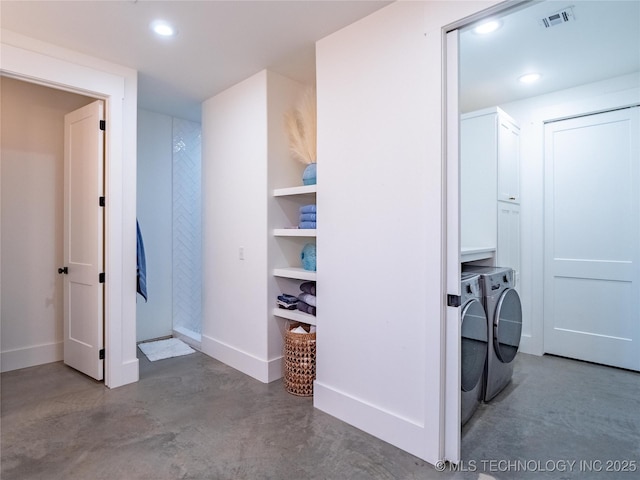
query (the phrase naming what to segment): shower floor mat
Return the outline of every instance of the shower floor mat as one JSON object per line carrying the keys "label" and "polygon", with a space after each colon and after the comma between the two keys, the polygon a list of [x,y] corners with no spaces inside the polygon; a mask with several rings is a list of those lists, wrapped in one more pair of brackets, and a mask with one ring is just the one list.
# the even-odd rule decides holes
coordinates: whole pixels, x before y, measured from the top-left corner
{"label": "shower floor mat", "polygon": [[180,356],[186,355],[196,352],[188,345],[176,338],[140,343],[138,346],[148,359],[153,362],[158,360]]}

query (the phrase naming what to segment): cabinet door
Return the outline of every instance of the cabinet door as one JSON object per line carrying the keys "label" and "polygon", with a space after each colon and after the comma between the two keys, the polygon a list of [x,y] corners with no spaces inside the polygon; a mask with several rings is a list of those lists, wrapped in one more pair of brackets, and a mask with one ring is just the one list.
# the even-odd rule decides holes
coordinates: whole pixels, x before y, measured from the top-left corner
{"label": "cabinet door", "polygon": [[516,203],[520,203],[519,172],[519,128],[512,123],[499,115],[498,120],[498,200]]}
{"label": "cabinet door", "polygon": [[520,268],[520,206],[515,203],[498,201],[498,217],[497,221],[498,229],[497,256],[497,265],[503,267],[509,267],[515,270],[516,274],[516,285],[518,284]]}
{"label": "cabinet door", "polygon": [[463,119],[460,124],[460,231],[462,248],[496,247],[496,218],[495,214],[497,183],[497,145],[496,118],[495,114],[489,114]]}

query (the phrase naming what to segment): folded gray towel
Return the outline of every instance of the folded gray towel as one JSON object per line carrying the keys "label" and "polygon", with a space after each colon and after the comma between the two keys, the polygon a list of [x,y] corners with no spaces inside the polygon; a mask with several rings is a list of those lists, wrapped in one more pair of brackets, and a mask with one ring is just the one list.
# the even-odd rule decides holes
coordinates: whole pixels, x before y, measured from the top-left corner
{"label": "folded gray towel", "polygon": [[316,315],[316,307],[312,306],[309,305],[303,302],[298,302],[297,307],[299,311],[310,314],[314,316]]}
{"label": "folded gray towel", "polygon": [[308,304],[314,307],[316,306],[316,296],[308,293],[301,293],[298,297],[299,300]]}
{"label": "folded gray towel", "polygon": [[300,285],[300,290],[305,293],[311,294],[312,295],[316,295],[316,282],[314,281],[307,281],[309,282],[305,282]]}

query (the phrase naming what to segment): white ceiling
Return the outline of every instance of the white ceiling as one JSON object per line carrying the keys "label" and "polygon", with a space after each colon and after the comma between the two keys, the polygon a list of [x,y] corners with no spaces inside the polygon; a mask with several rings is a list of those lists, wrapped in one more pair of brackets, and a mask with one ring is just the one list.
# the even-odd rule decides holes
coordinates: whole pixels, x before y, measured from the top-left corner
{"label": "white ceiling", "polygon": [[[463,111],[470,111],[626,74],[640,71],[640,0],[611,1],[607,0],[565,0],[534,3],[508,13],[501,18],[503,25],[499,30],[485,36],[478,35],[467,29],[460,35],[460,104]],[[539,23],[539,19],[571,5],[576,20],[544,29]],[[543,77],[534,84],[524,85],[517,81],[519,75],[533,71],[541,73]]]}
{"label": "white ceiling", "polygon": [[[101,1],[24,1],[2,0],[0,4],[0,27],[136,69],[139,73],[139,105],[143,108],[199,121],[201,102],[266,67],[303,83],[313,83],[315,75],[314,42],[386,5],[391,1],[362,0],[270,1],[181,1],[123,0]],[[461,107],[464,112],[628,73],[640,71],[640,0],[548,1],[530,3],[503,16],[503,28],[484,38],[467,31],[461,34]],[[575,21],[543,30],[537,19],[570,5],[574,5]],[[178,27],[179,35],[171,39],[158,39],[149,31],[149,24],[156,18],[166,19]],[[524,87],[515,80],[519,74],[533,70],[539,71],[544,77],[537,84]]]}
{"label": "white ceiling", "polygon": [[[2,0],[0,4],[0,27],[8,30],[136,69],[139,73],[139,105],[143,108],[199,121],[202,101],[266,68],[304,83],[315,83],[315,42],[392,2],[375,0],[303,1],[187,1],[183,0],[163,1],[141,0],[83,1],[22,1]],[[149,24],[159,17],[177,26],[178,36],[168,39],[157,38],[150,30]]]}

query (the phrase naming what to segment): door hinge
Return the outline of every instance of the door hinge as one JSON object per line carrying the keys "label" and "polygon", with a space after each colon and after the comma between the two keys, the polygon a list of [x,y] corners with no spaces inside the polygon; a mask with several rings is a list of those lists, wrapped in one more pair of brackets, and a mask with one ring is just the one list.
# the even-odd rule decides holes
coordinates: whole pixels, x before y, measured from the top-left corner
{"label": "door hinge", "polygon": [[106,121],[104,120],[100,120],[99,125],[100,130],[105,131],[106,129]]}
{"label": "door hinge", "polygon": [[99,283],[105,283],[105,274],[104,272],[99,274]]}
{"label": "door hinge", "polygon": [[106,350],[102,349],[100,350],[99,351],[99,359],[102,360],[105,358],[105,351]]}
{"label": "door hinge", "polygon": [[106,197],[103,196],[99,197],[99,205],[100,207],[104,207],[105,205],[105,198]]}
{"label": "door hinge", "polygon": [[447,297],[447,306],[452,307],[460,307],[461,305],[461,296],[459,295],[454,295],[448,294]]}

